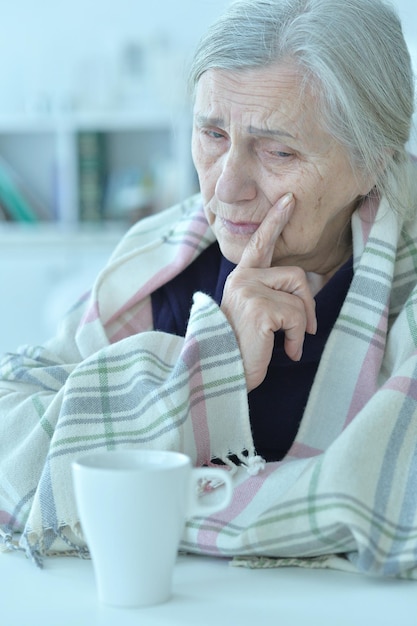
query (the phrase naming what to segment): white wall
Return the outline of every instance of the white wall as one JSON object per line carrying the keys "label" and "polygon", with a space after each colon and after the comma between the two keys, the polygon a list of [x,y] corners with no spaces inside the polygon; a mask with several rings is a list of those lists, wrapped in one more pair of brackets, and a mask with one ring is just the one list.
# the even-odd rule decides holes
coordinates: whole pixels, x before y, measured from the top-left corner
{"label": "white wall", "polygon": [[14,0],[0,0],[1,31],[0,42],[0,113],[5,110],[19,111],[22,106],[31,107],[45,106],[45,99],[52,99],[54,105],[63,103],[74,91],[88,89],[101,93],[115,78],[115,74],[120,73],[123,51],[128,43],[156,48],[163,39],[169,58],[189,55],[208,23],[212,21],[227,4],[227,0]]}
{"label": "white wall", "polygon": [[[163,38],[173,65],[173,73],[178,75],[178,62],[190,55],[198,39],[208,25],[228,4],[227,0],[0,0],[1,31],[0,42],[0,114],[5,111],[19,112],[23,108],[34,108],[64,106],[81,92],[96,100],[92,105],[106,104],[108,86],[117,91],[117,75],[120,75],[123,51],[128,43],[149,45],[155,51]],[[395,0],[403,20],[404,30],[417,68],[417,2],[413,0]],[[152,69],[153,74],[158,74],[155,64]],[[171,75],[165,68],[164,76]]]}

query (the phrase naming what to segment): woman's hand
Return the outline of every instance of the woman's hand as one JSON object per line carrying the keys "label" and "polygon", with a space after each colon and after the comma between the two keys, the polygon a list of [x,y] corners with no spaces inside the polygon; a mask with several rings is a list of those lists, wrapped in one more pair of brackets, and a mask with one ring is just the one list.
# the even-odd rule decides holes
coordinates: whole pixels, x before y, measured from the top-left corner
{"label": "woman's hand", "polygon": [[286,194],[271,209],[248,243],[236,268],[229,276],[225,285],[221,308],[227,317],[235,332],[242,355],[245,370],[248,392],[260,385],[264,379],[272,356],[275,332],[281,329],[285,334],[284,348],[288,356],[295,361],[301,358],[305,332],[315,334],[317,326],[315,311],[315,303],[304,271],[297,267],[271,267],[274,249],[277,240],[289,220],[294,208],[294,200],[292,194]]}

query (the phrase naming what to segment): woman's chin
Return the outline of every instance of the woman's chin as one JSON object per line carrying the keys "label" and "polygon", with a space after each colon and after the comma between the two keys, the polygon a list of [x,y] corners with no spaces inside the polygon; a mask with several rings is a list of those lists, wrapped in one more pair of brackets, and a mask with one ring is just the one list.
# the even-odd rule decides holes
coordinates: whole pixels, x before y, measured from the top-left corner
{"label": "woman's chin", "polygon": [[230,242],[226,242],[219,240],[219,246],[222,253],[225,258],[232,263],[237,265],[240,261],[245,246],[244,244],[240,245],[236,243],[232,244]]}

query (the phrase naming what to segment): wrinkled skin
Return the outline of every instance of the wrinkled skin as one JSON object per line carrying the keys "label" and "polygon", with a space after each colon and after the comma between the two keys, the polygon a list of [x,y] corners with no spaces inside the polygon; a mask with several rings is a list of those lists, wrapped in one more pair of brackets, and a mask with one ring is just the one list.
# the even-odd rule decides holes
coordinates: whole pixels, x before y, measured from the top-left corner
{"label": "wrinkled skin", "polygon": [[300,360],[305,333],[316,333],[314,294],[351,255],[350,219],[360,197],[366,194],[373,185],[353,170],[345,150],[324,130],[316,118],[312,97],[307,91],[301,99],[300,76],[291,64],[236,71],[209,70],[201,76],[196,92],[192,145],[193,158],[197,171],[207,219],[216,236],[224,256],[238,265],[226,281],[221,307],[235,331],[244,363],[248,392],[263,382],[271,358],[275,331],[285,331],[285,350],[291,359]]}

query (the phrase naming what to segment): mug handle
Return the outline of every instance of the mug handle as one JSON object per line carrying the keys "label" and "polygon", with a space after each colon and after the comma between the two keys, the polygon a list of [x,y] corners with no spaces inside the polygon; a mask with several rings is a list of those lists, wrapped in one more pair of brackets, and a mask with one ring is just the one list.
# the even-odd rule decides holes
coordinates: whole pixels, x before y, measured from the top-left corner
{"label": "mug handle", "polygon": [[[187,512],[186,514],[187,518],[195,516],[208,516],[225,508],[229,505],[232,499],[233,491],[233,486],[232,479],[228,471],[224,469],[202,467],[200,468],[191,468],[191,474]],[[209,497],[200,496],[198,492],[198,481],[201,479],[206,479],[210,481],[214,481],[218,480],[223,484],[218,488],[224,491],[223,496],[220,501],[216,498],[215,502],[210,501]],[[215,487],[214,493],[219,490]]]}

